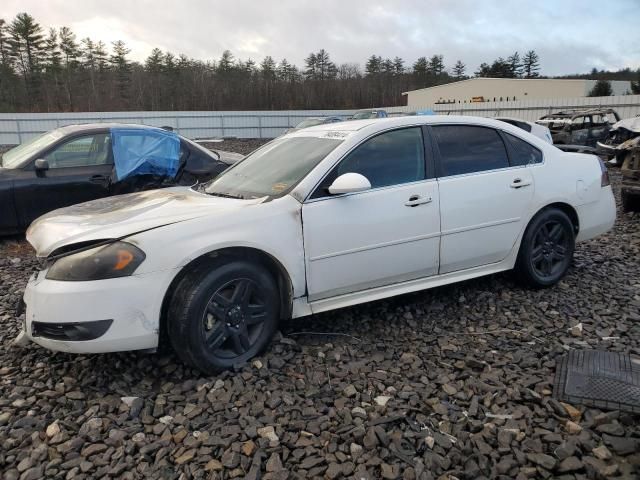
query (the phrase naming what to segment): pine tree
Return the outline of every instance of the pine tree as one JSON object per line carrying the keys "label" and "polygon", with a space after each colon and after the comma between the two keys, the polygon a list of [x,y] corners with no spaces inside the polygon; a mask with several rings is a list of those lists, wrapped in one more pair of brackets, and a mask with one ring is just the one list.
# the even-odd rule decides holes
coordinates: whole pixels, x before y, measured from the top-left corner
{"label": "pine tree", "polygon": [[637,81],[632,81],[631,84],[631,93],[634,94],[640,94],[640,69],[638,69],[637,74]]}
{"label": "pine tree", "polygon": [[8,37],[8,28],[4,19],[0,19],[0,65],[4,66],[9,67],[10,63],[10,53]]}
{"label": "pine tree", "polygon": [[96,71],[95,45],[92,40],[88,37],[81,40],[80,52],[80,56],[82,60],[84,67],[91,71]]}
{"label": "pine tree", "polygon": [[523,71],[523,65],[520,59],[519,53],[517,51],[510,56],[506,60],[510,67],[510,71],[511,77],[516,78],[521,78]]}
{"label": "pine tree", "polygon": [[158,73],[162,70],[164,58],[163,52],[158,48],[153,48],[150,54],[145,61],[145,69],[150,72],[154,73]]}
{"label": "pine tree", "polygon": [[217,65],[217,71],[221,73],[229,73],[234,68],[235,60],[233,55],[230,50],[225,50],[222,55]]}
{"label": "pine tree", "polygon": [[78,64],[78,58],[80,55],[80,51],[73,32],[67,27],[61,27],[59,34],[59,41],[60,49],[63,55],[64,63],[65,68],[69,70],[75,68]]}
{"label": "pine tree", "polygon": [[540,68],[539,63],[539,58],[534,50],[529,50],[525,55],[522,62],[523,64],[522,70],[525,78],[534,78],[539,76],[539,72]]}
{"label": "pine tree", "polygon": [[8,43],[11,55],[16,61],[25,78],[35,76],[38,72],[44,42],[42,29],[32,16],[26,13],[19,13],[10,25],[8,30],[10,35]]}
{"label": "pine tree", "polygon": [[459,80],[464,78],[465,76],[466,65],[460,60],[457,60],[457,61],[452,70],[453,77]]}
{"label": "pine tree", "polygon": [[365,65],[365,72],[366,76],[372,76],[377,75],[381,73],[381,69],[382,59],[381,57],[374,54],[369,57]]}
{"label": "pine tree", "polygon": [[99,71],[103,71],[106,70],[108,63],[108,57],[106,49],[106,45],[101,41],[98,41],[95,45],[94,51],[93,55],[94,55],[96,65]]}
{"label": "pine tree", "polygon": [[274,80],[276,76],[276,64],[271,56],[266,56],[263,60],[260,65],[260,72],[264,80]]}
{"label": "pine tree", "polygon": [[49,28],[49,32],[44,44],[44,61],[48,72],[59,71],[61,66],[61,53],[59,47],[57,31],[53,28]]}
{"label": "pine tree", "polygon": [[390,59],[385,59],[382,63],[381,67],[384,74],[388,76],[394,74],[394,65],[392,60]]}
{"label": "pine tree", "polygon": [[413,74],[419,76],[424,76],[427,74],[428,64],[426,57],[419,57],[413,65]]}
{"label": "pine tree", "polygon": [[401,75],[405,72],[404,61],[403,59],[397,56],[393,59],[393,66],[394,74],[397,75]]}
{"label": "pine tree", "polygon": [[131,65],[127,57],[130,51],[122,40],[112,42],[112,53],[109,59],[112,68],[116,74],[116,82],[118,98],[124,106],[128,106],[129,95],[128,94],[129,87],[131,80]]}
{"label": "pine tree", "polygon": [[613,92],[610,81],[601,79],[596,82],[594,86],[588,94],[589,97],[593,97],[612,96]]}
{"label": "pine tree", "polygon": [[337,77],[337,67],[330,59],[329,53],[325,49],[320,49],[315,56],[316,60],[315,64],[316,66],[316,78],[320,80],[331,79]]}
{"label": "pine tree", "polygon": [[444,71],[444,62],[443,55],[433,55],[429,61],[427,69],[430,74],[437,76],[441,75]]}

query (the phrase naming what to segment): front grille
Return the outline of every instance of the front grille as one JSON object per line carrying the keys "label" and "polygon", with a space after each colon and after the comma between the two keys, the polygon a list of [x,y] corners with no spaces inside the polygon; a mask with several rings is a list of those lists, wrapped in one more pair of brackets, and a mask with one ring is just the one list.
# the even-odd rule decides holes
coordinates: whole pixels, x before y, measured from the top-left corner
{"label": "front grille", "polygon": [[91,321],[85,322],[59,323],[32,322],[31,327],[31,333],[32,337],[40,337],[54,340],[71,341],[83,341],[96,339],[103,335],[109,328],[113,322],[111,318],[106,320]]}

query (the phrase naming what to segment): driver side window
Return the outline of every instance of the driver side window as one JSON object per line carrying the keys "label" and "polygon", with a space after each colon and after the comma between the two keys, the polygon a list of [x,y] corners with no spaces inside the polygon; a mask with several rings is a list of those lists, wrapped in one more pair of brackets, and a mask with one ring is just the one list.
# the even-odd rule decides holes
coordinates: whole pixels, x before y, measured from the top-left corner
{"label": "driver side window", "polygon": [[314,193],[311,198],[317,198],[328,196],[327,189],[337,177],[346,173],[358,173],[366,177],[371,184],[372,188],[377,188],[408,183],[425,179],[425,159],[422,132],[421,127],[410,127],[383,133],[367,140],[358,146],[342,160],[324,180]]}
{"label": "driver side window", "polygon": [[72,167],[79,167],[108,164],[112,163],[111,157],[110,140],[110,133],[100,133],[75,138],[61,144],[56,147],[43,158],[47,161],[50,169]]}

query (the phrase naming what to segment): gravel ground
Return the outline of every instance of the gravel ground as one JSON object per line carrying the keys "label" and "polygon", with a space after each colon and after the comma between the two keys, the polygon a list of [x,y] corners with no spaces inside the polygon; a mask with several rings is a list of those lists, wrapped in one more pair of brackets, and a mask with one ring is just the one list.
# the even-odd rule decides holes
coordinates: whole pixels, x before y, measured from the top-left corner
{"label": "gravel ground", "polygon": [[[619,213],[617,225],[610,234],[577,246],[574,265],[566,278],[553,289],[536,291],[520,288],[507,273],[288,322],[263,356],[235,371],[207,378],[184,366],[173,356],[132,353],[75,356],[51,352],[32,344],[24,349],[10,345],[21,321],[12,311],[35,264],[29,247],[21,238],[0,241],[0,467],[5,479],[80,478],[329,478],[475,479],[480,478],[637,478],[640,473],[640,416],[560,404],[551,397],[556,361],[570,348],[591,348],[640,354],[640,215]],[[582,332],[568,330],[582,322]],[[617,190],[619,174],[611,173]]]}

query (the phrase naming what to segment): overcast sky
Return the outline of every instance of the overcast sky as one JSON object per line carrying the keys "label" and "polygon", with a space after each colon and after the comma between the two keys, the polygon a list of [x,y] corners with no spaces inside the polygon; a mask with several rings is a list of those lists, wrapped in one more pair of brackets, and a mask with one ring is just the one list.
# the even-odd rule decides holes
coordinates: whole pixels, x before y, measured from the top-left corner
{"label": "overcast sky", "polygon": [[266,54],[279,61],[284,58],[300,66],[309,52],[325,48],[336,63],[357,63],[363,66],[367,57],[374,53],[386,57],[401,56],[409,67],[419,56],[443,54],[448,69],[460,58],[467,66],[467,73],[472,73],[481,62],[533,49],[540,55],[543,74],[554,75],[590,71],[593,67],[609,69],[640,67],[640,0],[386,0],[280,0],[276,1],[244,0],[154,0],[1,0],[0,17],[10,22],[17,13],[27,11],[44,27],[70,26],[79,39],[86,37],[107,42],[123,39],[132,51],[131,58],[142,61],[154,47],[203,60],[218,58],[225,49],[230,49],[237,58],[261,61]]}

